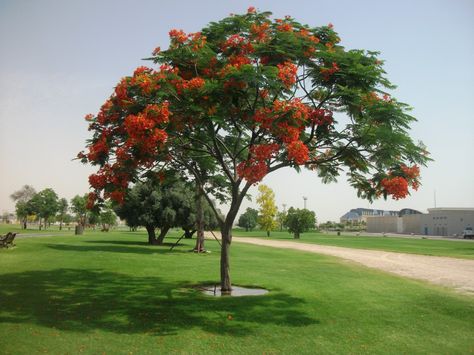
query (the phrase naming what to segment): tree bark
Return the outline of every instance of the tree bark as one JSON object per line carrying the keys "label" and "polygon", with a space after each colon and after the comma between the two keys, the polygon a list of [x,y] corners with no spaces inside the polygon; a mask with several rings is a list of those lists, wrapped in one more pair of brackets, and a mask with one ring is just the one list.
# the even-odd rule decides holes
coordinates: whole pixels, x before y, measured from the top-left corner
{"label": "tree bark", "polygon": [[148,244],[153,245],[157,244],[157,241],[155,231],[155,227],[150,225],[145,226],[146,229],[148,234]]}
{"label": "tree bark", "polygon": [[205,251],[204,244],[204,222],[203,201],[202,190],[200,184],[196,182],[196,223],[197,233],[196,244],[194,250],[199,253]]}
{"label": "tree bark", "polygon": [[160,233],[156,241],[157,243],[155,244],[162,245],[163,243],[163,241],[170,228],[171,227],[163,227],[161,228],[160,229]]}
{"label": "tree bark", "polygon": [[294,235],[294,239],[300,239],[300,233],[299,232],[295,232]]}
{"label": "tree bark", "polygon": [[270,232],[271,231],[267,230],[267,237],[270,237]]}
{"label": "tree bark", "polygon": [[221,291],[224,295],[224,293],[230,294],[232,290],[230,274],[230,265],[229,256],[231,240],[232,236],[231,231],[232,224],[228,225],[224,225],[221,229],[221,234],[222,238],[221,243],[222,243],[221,248],[220,270],[221,280]]}
{"label": "tree bark", "polygon": [[78,224],[77,226],[76,224],[75,231],[75,235],[82,235],[84,230],[84,228],[82,224]]}

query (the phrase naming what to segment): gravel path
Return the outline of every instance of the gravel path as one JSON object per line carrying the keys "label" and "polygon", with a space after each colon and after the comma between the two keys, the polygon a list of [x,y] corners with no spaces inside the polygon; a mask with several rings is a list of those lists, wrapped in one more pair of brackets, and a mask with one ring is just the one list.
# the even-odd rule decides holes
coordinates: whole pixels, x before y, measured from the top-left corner
{"label": "gravel path", "polygon": [[357,262],[368,267],[374,268],[406,277],[427,281],[436,284],[453,288],[458,291],[474,295],[474,260],[459,259],[447,257],[429,256],[372,250],[358,249],[310,244],[288,241],[281,241],[252,238],[233,237],[233,241],[243,243],[280,248],[286,248],[321,254],[330,255]]}

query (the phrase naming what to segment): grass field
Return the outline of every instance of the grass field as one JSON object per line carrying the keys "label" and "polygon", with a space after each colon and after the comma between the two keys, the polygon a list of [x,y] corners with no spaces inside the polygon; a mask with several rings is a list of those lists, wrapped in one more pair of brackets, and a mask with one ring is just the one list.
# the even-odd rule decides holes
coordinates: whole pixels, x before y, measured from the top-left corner
{"label": "grass field", "polygon": [[[82,237],[66,236],[19,238],[14,249],[0,251],[0,354],[80,354],[233,353],[326,353],[330,354],[351,353],[423,354],[436,353],[465,354],[474,352],[474,298],[457,294],[446,289],[396,277],[325,256],[234,243],[231,248],[233,284],[265,287],[271,292],[264,296],[237,298],[204,296],[189,286],[218,280],[219,268],[218,244],[214,241],[206,241],[210,254],[200,255],[189,252],[195,241],[185,241],[172,251],[166,247],[148,246],[143,232],[88,233]],[[175,242],[176,233],[166,241]]]}
{"label": "grass field", "polygon": [[[363,236],[352,236],[344,235],[338,236],[329,234],[310,232],[301,234],[300,239],[293,239],[293,235],[287,232],[272,231],[269,239],[284,240],[290,240],[300,242],[363,249],[369,249],[408,253],[438,256],[445,256],[469,259],[474,259],[474,241],[457,241],[410,238]],[[251,237],[259,237],[266,238],[266,232],[262,231],[251,231],[247,232],[237,229],[233,231],[234,236]]]}
{"label": "grass field", "polygon": [[52,225],[45,230],[44,229],[40,230],[39,229],[38,225],[30,224],[27,225],[27,229],[22,229],[20,225],[16,224],[0,224],[0,234],[5,234],[9,232],[13,232],[21,234],[39,234],[37,233],[46,234],[61,233],[68,234],[66,233],[72,234],[74,231],[74,226],[66,227],[68,226],[63,226],[61,231],[58,226]]}

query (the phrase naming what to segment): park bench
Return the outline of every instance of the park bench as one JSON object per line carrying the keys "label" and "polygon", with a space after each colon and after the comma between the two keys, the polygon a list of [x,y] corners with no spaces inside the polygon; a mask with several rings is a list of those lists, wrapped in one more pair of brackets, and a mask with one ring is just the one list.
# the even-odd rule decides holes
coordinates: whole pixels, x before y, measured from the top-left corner
{"label": "park bench", "polygon": [[9,232],[4,236],[0,236],[0,247],[3,248],[10,248],[8,247],[14,246],[13,242],[17,234],[18,233],[13,233]]}

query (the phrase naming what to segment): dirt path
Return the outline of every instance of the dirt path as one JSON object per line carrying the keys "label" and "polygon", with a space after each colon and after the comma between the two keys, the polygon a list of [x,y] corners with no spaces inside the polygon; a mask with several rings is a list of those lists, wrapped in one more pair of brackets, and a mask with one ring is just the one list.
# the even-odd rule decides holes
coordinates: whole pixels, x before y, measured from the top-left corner
{"label": "dirt path", "polygon": [[298,250],[315,253],[330,255],[357,262],[368,267],[374,268],[406,277],[427,281],[439,285],[451,287],[458,291],[474,295],[474,260],[459,259],[447,257],[429,256],[372,250],[358,249],[310,244],[298,243],[300,242],[268,240],[256,238],[251,238],[233,237],[233,241],[243,243],[280,248],[285,248]]}

